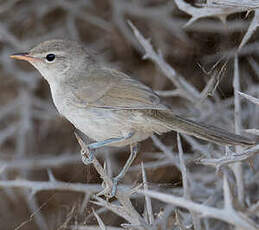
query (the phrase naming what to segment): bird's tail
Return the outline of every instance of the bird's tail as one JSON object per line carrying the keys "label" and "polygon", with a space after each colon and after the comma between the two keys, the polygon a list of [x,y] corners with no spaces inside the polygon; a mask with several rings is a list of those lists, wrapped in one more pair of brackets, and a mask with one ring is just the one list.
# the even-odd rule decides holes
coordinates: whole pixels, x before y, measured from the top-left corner
{"label": "bird's tail", "polygon": [[222,145],[239,145],[247,147],[252,146],[256,144],[255,141],[243,136],[234,134],[223,129],[215,127],[215,126],[208,125],[183,118],[179,116],[170,114],[170,116],[169,117],[167,113],[166,117],[167,123],[167,127],[173,130],[188,134],[196,137],[201,139],[216,143]]}

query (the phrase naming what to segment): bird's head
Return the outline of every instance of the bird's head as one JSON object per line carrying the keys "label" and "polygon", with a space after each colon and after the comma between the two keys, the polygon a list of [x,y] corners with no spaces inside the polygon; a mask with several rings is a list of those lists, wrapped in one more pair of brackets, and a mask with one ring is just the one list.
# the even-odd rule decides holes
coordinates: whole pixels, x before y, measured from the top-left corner
{"label": "bird's head", "polygon": [[83,45],[77,42],[68,40],[50,40],[41,43],[27,52],[21,53],[16,53],[10,56],[12,58],[28,61],[30,63],[37,69],[48,82],[68,80],[72,79],[77,72],[77,71],[81,71],[86,68],[94,62],[92,58]]}

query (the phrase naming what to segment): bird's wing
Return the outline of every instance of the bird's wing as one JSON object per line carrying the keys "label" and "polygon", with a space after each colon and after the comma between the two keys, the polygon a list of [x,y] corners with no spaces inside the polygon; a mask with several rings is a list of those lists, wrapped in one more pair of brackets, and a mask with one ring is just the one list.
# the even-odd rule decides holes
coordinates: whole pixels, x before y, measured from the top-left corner
{"label": "bird's wing", "polygon": [[167,110],[168,108],[162,104],[161,104],[159,96],[154,93],[150,88],[139,82],[120,72],[107,68],[92,74],[89,76],[81,79],[73,89],[74,100],[81,106],[89,107],[93,107],[118,110],[123,109],[146,109],[163,110]]}

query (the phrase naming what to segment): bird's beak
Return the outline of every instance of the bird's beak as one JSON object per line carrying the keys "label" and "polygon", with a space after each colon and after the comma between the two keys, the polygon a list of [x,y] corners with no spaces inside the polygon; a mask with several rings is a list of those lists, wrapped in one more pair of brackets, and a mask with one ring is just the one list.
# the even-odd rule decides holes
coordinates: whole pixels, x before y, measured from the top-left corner
{"label": "bird's beak", "polygon": [[29,55],[29,53],[25,52],[23,53],[15,53],[11,55],[10,54],[10,58],[12,58],[20,60],[30,61],[34,61],[37,59]]}

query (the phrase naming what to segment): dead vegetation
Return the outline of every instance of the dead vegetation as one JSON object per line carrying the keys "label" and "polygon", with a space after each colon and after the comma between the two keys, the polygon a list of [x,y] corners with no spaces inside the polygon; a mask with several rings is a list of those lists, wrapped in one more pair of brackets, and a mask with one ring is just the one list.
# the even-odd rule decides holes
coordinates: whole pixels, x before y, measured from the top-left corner
{"label": "dead vegetation", "polygon": [[[258,40],[259,1],[246,0],[194,1],[174,0],[117,1],[87,0],[64,1],[54,0],[41,1],[31,0],[1,0],[0,5],[0,69],[1,73],[0,98],[0,177],[0,223],[1,229],[39,229],[43,230],[52,229],[108,229],[204,229],[208,230],[225,229],[259,229],[258,176],[259,163],[258,158],[259,144],[249,149],[235,148],[225,148],[198,140],[189,136],[172,133],[161,136],[154,136],[141,144],[141,151],[127,175],[119,186],[119,191],[116,198],[107,200],[100,192],[111,187],[111,176],[116,175],[128,156],[128,149],[104,148],[98,151],[91,166],[84,166],[80,158],[80,147],[74,135],[72,126],[57,114],[51,102],[48,85],[32,67],[26,63],[17,63],[8,58],[12,52],[25,51],[39,42],[52,38],[63,38],[80,40],[96,54],[101,62],[114,67],[135,77],[154,89],[175,112],[197,121],[201,121],[256,138],[259,132],[259,89]],[[85,142],[80,142],[83,149]]]}

